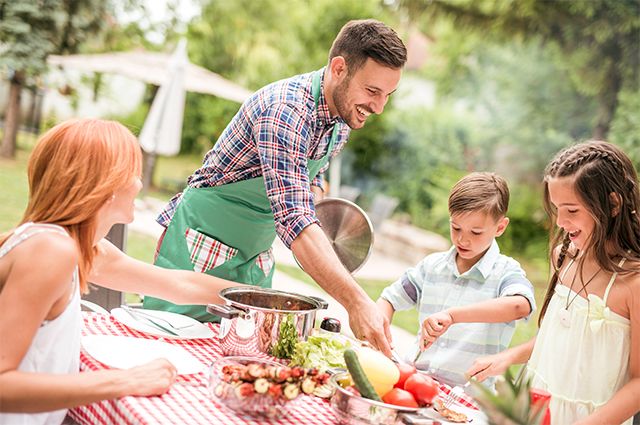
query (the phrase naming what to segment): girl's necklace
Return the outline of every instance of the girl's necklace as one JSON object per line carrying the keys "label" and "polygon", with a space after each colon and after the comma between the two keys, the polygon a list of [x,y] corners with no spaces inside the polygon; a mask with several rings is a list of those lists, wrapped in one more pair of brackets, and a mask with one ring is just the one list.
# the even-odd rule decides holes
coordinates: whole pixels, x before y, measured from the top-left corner
{"label": "girl's necklace", "polygon": [[583,290],[587,293],[586,288],[600,272],[602,270],[600,266],[597,271],[583,284],[581,289],[575,293],[575,295],[570,299],[571,294],[578,273],[578,269],[576,267],[576,271],[572,279],[570,287],[570,291],[567,296],[565,307],[560,309],[558,313],[558,318],[561,324],[566,327],[570,327],[571,321],[571,314],[568,310],[571,304],[573,303]]}

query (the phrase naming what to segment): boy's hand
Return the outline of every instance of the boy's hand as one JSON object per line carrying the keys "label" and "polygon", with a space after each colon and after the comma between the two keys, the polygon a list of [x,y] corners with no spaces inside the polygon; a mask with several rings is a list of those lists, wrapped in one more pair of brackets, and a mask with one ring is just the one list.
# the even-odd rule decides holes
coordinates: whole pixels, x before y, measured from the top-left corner
{"label": "boy's hand", "polygon": [[422,325],[422,338],[420,346],[421,351],[428,349],[435,341],[440,336],[446,332],[446,331],[453,322],[452,316],[446,311],[442,311],[431,315],[425,319]]}

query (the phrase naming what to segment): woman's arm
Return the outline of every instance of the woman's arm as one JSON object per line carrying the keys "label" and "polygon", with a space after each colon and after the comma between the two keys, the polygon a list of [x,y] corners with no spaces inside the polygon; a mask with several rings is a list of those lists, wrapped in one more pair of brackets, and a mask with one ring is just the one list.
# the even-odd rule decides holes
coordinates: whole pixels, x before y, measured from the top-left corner
{"label": "woman's arm", "polygon": [[242,285],[238,283],[192,271],[167,269],[145,263],[132,258],[123,253],[105,239],[98,244],[98,254],[95,258],[93,267],[89,280],[93,283],[116,290],[139,293],[164,299],[179,304],[196,304],[223,303],[218,296],[218,292],[225,288]]}
{"label": "woman's arm", "polygon": [[[142,395],[161,394],[167,390],[175,377],[175,369],[167,360],[158,360],[131,370],[59,375],[22,372],[18,368],[43,321],[54,319],[66,309],[73,288],[72,278],[79,256],[73,239],[54,233],[46,233],[33,236],[12,250],[2,260],[9,262],[9,271],[0,291],[0,334],[2,338],[0,345],[0,412],[39,412],[71,407],[109,398],[114,398],[129,394]],[[58,356],[79,356],[78,352],[58,352]]]}
{"label": "woman's arm", "polygon": [[176,369],[170,362],[164,359],[158,359],[144,365],[125,370],[106,370],[64,375],[57,375],[34,373],[26,373],[15,370],[7,371],[0,374],[0,411],[31,413],[56,410],[64,408],[70,408],[103,400],[118,398],[129,395],[140,396],[160,395],[166,392],[174,381],[176,376]]}

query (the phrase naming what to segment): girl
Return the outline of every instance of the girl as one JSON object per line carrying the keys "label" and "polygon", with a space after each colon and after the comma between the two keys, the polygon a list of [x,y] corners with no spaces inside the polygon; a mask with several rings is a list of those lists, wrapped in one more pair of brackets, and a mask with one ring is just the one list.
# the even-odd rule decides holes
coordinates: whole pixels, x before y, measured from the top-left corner
{"label": "girl", "polygon": [[540,328],[536,339],[498,354],[479,359],[467,373],[481,380],[489,376],[503,373],[510,364],[528,362],[528,372],[533,378],[533,387],[545,389],[553,395],[550,405],[552,424],[631,424],[632,416],[640,410],[640,198],[637,175],[630,160],[619,148],[607,142],[593,141],[573,146],[559,153],[545,169],[544,188],[545,209],[558,226],[552,239],[554,272],[540,315]]}
{"label": "girl", "polygon": [[10,233],[0,237],[0,357],[0,412],[0,423],[41,424],[58,424],[62,422],[69,407],[130,395],[149,396],[165,393],[176,377],[176,370],[167,360],[157,360],[133,369],[79,373],[80,331],[81,327],[80,294],[87,292],[89,282],[117,290],[150,294],[179,303],[200,304],[221,302],[217,295],[218,291],[235,283],[193,272],[163,269],[129,258],[103,238],[114,223],[129,223],[133,220],[134,199],[141,188],[141,152],[134,135],[118,122],[91,119],[63,122],[43,135],[31,155],[28,166],[29,201],[20,226]]}

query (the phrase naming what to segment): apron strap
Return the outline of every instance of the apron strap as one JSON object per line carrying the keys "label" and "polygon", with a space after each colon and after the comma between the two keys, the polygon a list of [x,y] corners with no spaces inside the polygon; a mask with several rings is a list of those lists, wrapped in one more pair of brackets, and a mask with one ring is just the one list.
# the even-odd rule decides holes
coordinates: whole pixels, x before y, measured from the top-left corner
{"label": "apron strap", "polygon": [[[321,90],[321,85],[322,69],[314,72],[312,79],[312,96],[313,94],[316,109],[317,111],[319,103]],[[339,131],[339,127],[337,123],[333,126],[333,130],[327,152],[328,155],[330,155],[338,135]]]}

